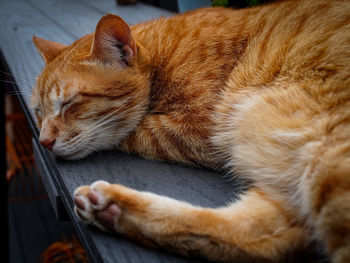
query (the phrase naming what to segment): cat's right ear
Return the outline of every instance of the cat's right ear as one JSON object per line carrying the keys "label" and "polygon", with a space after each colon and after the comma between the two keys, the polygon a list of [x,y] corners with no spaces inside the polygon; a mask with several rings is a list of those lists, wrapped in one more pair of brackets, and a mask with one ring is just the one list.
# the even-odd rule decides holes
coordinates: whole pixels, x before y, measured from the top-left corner
{"label": "cat's right ear", "polygon": [[32,39],[37,49],[47,65],[50,62],[60,54],[67,46],[63,44],[56,42],[47,40],[37,37],[34,35]]}
{"label": "cat's right ear", "polygon": [[121,18],[119,16],[108,14],[101,18],[96,27],[93,43],[90,55],[90,57],[102,60],[102,61],[110,63],[115,63],[117,62],[122,63],[128,66],[132,65],[133,60],[136,56],[136,44],[131,32],[131,30],[127,23]]}

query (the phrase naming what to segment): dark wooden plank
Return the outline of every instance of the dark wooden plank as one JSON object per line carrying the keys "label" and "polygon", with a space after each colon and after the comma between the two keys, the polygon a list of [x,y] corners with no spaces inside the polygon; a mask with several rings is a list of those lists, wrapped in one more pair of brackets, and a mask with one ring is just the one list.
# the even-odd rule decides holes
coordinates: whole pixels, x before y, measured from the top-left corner
{"label": "dark wooden plank", "polygon": [[[71,162],[57,159],[58,167],[63,180],[70,193],[83,182],[89,184],[96,180],[102,179],[114,183],[119,183],[140,190],[153,192],[189,202],[196,205],[200,205],[208,207],[216,207],[224,205],[231,200],[236,198],[239,191],[237,187],[237,181],[225,179],[220,175],[209,171],[204,171],[199,169],[184,167],[174,164],[167,164],[159,162],[146,160],[130,155],[118,152],[107,152],[94,154],[80,161]],[[147,250],[119,236],[112,236],[96,232],[91,227],[86,230],[92,234],[92,238],[95,242],[98,249],[106,262],[129,262],[170,262],[178,262],[179,258],[172,255],[167,256],[162,252],[155,253],[151,250]],[[126,253],[133,250],[132,254]]]}
{"label": "dark wooden plank", "polygon": [[237,198],[240,182],[211,171],[201,169],[182,166],[181,165],[148,160],[120,152],[114,151],[108,152],[96,153],[81,160],[72,162],[63,160],[59,158],[56,159],[59,169],[62,173],[62,177],[70,193],[83,182],[89,184],[96,180],[102,179],[113,183],[123,184],[138,190],[149,191],[186,201],[195,205],[199,205],[207,207],[216,207],[224,205],[228,202]]}
{"label": "dark wooden plank", "polygon": [[[72,37],[72,40],[74,41],[86,34],[93,32],[98,21],[101,16],[101,14],[95,10],[92,10],[80,4],[79,2],[67,0],[62,0],[58,1],[52,0],[27,0],[26,3],[35,9],[44,17],[51,21],[55,24],[55,28],[60,28]],[[72,41],[69,41],[69,43],[63,43],[66,44],[70,44]],[[39,33],[34,33],[40,36]],[[58,40],[59,43],[63,41]]]}
{"label": "dark wooden plank", "polygon": [[96,1],[94,0],[77,0],[78,2],[87,7],[98,11],[102,15],[109,13],[113,13],[118,15],[122,17],[126,22],[130,24],[134,24],[146,21],[155,18],[163,16],[166,17],[173,15],[175,13],[162,9],[156,8],[152,6],[146,4],[140,3],[135,4],[137,5],[127,6],[120,6],[115,3],[115,1],[105,0]]}
{"label": "dark wooden plank", "polygon": [[[54,20],[58,26],[69,31],[73,35],[78,38],[85,34],[93,32],[97,23],[101,16],[105,15],[107,13],[113,13],[119,15],[130,24],[134,24],[162,16],[170,16],[174,13],[151,6],[140,3],[129,6],[118,6],[115,1],[107,0],[92,1],[90,0],[83,1],[79,0],[77,1],[63,0],[59,1],[51,0],[28,0],[28,3],[44,14],[50,19]],[[61,18],[64,13],[65,19]]]}
{"label": "dark wooden plank", "polygon": [[69,218],[65,209],[63,206],[61,198],[51,177],[49,176],[50,172],[45,164],[45,160],[43,158],[42,154],[40,153],[39,146],[37,141],[33,139],[33,150],[35,161],[37,165],[39,171],[42,176],[42,179],[47,193],[55,214],[58,220],[62,221],[69,220]]}

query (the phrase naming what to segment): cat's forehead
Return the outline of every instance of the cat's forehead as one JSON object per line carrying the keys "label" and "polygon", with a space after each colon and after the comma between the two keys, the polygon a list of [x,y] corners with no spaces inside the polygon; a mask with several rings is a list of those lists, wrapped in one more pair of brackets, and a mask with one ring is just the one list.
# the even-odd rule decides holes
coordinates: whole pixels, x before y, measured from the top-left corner
{"label": "cat's forehead", "polygon": [[79,88],[82,84],[81,81],[76,78],[72,77],[66,77],[59,74],[52,74],[52,76],[46,81],[40,85],[41,93],[43,95],[46,97],[51,98],[63,98],[71,96],[72,94],[77,92]]}
{"label": "cat's forehead", "polygon": [[66,81],[68,80],[61,80],[63,81],[52,83],[48,83],[40,93],[41,93],[40,99],[41,105],[45,113],[49,116],[53,117],[59,114],[62,104],[74,95],[76,91],[76,84],[73,80]]}
{"label": "cat's forehead", "polygon": [[53,74],[44,80],[38,80],[38,90],[35,94],[40,95],[36,98],[40,100],[42,106],[48,111],[56,112],[57,110],[63,102],[73,96],[79,91],[79,87],[81,87],[81,81],[73,77],[67,77],[59,76],[59,74]]}
{"label": "cat's forehead", "polygon": [[61,80],[58,86],[59,93],[61,98],[69,97],[74,95],[80,90],[81,90],[84,85],[83,84],[81,80],[76,78],[68,78],[70,79],[65,79]]}

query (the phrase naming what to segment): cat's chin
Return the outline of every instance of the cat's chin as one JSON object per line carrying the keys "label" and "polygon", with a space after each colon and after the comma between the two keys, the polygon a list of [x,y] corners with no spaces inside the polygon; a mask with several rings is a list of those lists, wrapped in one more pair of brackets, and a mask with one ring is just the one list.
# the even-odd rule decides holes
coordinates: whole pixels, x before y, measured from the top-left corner
{"label": "cat's chin", "polygon": [[72,161],[77,160],[83,159],[84,158],[90,154],[92,152],[84,150],[82,150],[69,154],[54,154],[58,157],[63,159]]}

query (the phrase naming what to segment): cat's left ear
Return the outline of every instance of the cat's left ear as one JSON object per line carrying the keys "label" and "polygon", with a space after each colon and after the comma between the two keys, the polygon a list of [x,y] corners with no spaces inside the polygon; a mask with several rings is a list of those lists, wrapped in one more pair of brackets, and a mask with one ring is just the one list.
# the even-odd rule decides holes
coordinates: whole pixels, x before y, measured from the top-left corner
{"label": "cat's left ear", "polygon": [[136,57],[136,44],[131,32],[130,28],[124,20],[118,16],[110,14],[107,14],[101,18],[96,27],[93,43],[90,55],[90,57],[96,58],[102,60],[106,62],[113,63],[117,62],[123,63],[129,66],[132,65],[133,58]]}
{"label": "cat's left ear", "polygon": [[37,49],[42,57],[45,61],[46,64],[50,63],[53,59],[57,57],[67,46],[63,44],[56,42],[44,39],[37,37],[34,35],[32,39]]}

